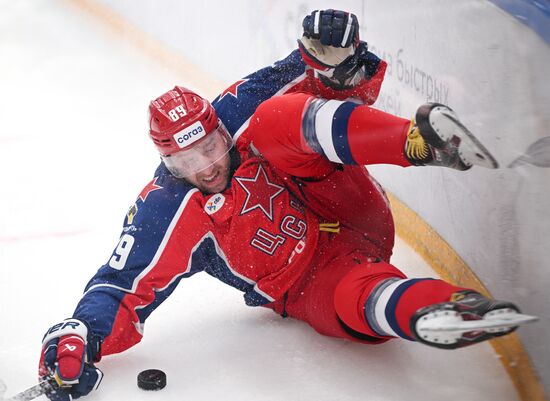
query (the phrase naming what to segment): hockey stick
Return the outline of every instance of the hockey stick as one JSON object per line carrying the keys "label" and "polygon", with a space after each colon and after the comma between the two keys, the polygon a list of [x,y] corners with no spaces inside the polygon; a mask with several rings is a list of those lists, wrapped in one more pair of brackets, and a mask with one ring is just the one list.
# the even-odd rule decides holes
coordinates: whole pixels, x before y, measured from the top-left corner
{"label": "hockey stick", "polygon": [[5,384],[0,380],[0,401],[29,401],[34,399],[42,395],[47,394],[54,391],[59,387],[53,378],[54,377],[41,381],[37,384],[9,398],[3,398],[6,388]]}

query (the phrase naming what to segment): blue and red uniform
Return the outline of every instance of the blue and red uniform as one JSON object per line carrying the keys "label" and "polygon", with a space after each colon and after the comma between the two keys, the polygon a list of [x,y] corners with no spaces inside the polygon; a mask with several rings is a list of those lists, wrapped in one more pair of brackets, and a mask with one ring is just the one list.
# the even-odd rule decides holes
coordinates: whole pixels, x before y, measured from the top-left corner
{"label": "blue and red uniform", "polygon": [[[372,330],[361,313],[370,290],[384,277],[406,277],[389,263],[393,243],[394,229],[388,202],[381,188],[362,165],[376,163],[390,163],[407,166],[403,151],[409,121],[380,112],[355,102],[320,99],[318,85],[296,51],[287,58],[240,80],[221,94],[213,103],[218,115],[235,140],[240,158],[229,187],[221,193],[205,195],[184,181],[173,177],[163,165],[159,166],[152,181],[145,187],[127,214],[119,243],[108,261],[89,282],[73,316],[86,322],[94,334],[102,340],[102,355],[120,352],[141,341],[145,321],[152,311],[170,295],[182,279],[203,271],[242,291],[247,305],[271,307],[281,314],[302,319],[324,334],[371,342],[385,340]],[[372,103],[378,95],[385,64],[374,59],[366,79],[350,92],[344,91],[329,95],[339,99],[352,96],[364,103]]]}

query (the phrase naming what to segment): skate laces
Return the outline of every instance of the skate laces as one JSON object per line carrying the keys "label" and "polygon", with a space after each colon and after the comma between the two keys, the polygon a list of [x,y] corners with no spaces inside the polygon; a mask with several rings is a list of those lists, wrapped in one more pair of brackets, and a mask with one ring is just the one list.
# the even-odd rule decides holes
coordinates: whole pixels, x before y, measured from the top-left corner
{"label": "skate laces", "polygon": [[456,292],[452,294],[450,299],[449,302],[458,302],[465,298],[467,294],[463,292]]}
{"label": "skate laces", "polygon": [[407,158],[420,161],[427,159],[429,155],[429,151],[428,146],[425,142],[424,138],[421,136],[420,131],[414,119],[412,119],[410,124],[405,147],[405,150]]}

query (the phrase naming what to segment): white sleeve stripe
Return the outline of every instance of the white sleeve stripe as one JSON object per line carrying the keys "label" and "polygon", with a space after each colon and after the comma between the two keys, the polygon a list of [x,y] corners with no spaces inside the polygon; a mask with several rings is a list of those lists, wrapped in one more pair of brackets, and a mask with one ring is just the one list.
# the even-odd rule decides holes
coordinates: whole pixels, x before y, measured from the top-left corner
{"label": "white sleeve stripe", "polygon": [[319,34],[319,28],[320,12],[316,11],[315,10],[314,25],[314,34]]}
{"label": "white sleeve stripe", "polygon": [[268,294],[263,291],[259,288],[258,284],[257,283],[254,287],[254,291],[259,294],[265,298],[270,302],[274,302],[276,300]]}
{"label": "white sleeve stripe", "polygon": [[233,141],[235,144],[237,140],[244,131],[248,128],[250,121],[251,117],[250,117],[242,124],[233,137]]}
{"label": "white sleeve stripe", "polygon": [[315,119],[315,133],[318,141],[322,148],[325,155],[330,161],[343,164],[342,160],[339,157],[334,146],[332,134],[333,117],[336,111],[344,102],[340,101],[330,100],[323,105],[317,112]]}
{"label": "white sleeve stripe", "polygon": [[340,46],[345,47],[345,44],[347,41],[351,31],[351,25],[352,27],[351,21],[351,17],[348,18],[348,24],[347,22],[346,28],[343,39]]}

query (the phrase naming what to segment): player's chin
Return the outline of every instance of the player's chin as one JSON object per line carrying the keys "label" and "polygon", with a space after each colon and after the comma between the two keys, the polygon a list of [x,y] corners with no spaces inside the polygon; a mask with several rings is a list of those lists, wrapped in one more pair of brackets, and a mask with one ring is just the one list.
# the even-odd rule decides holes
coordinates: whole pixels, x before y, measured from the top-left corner
{"label": "player's chin", "polygon": [[222,169],[219,169],[213,174],[200,178],[197,185],[201,192],[211,194],[221,192],[227,187],[228,181],[228,172]]}

